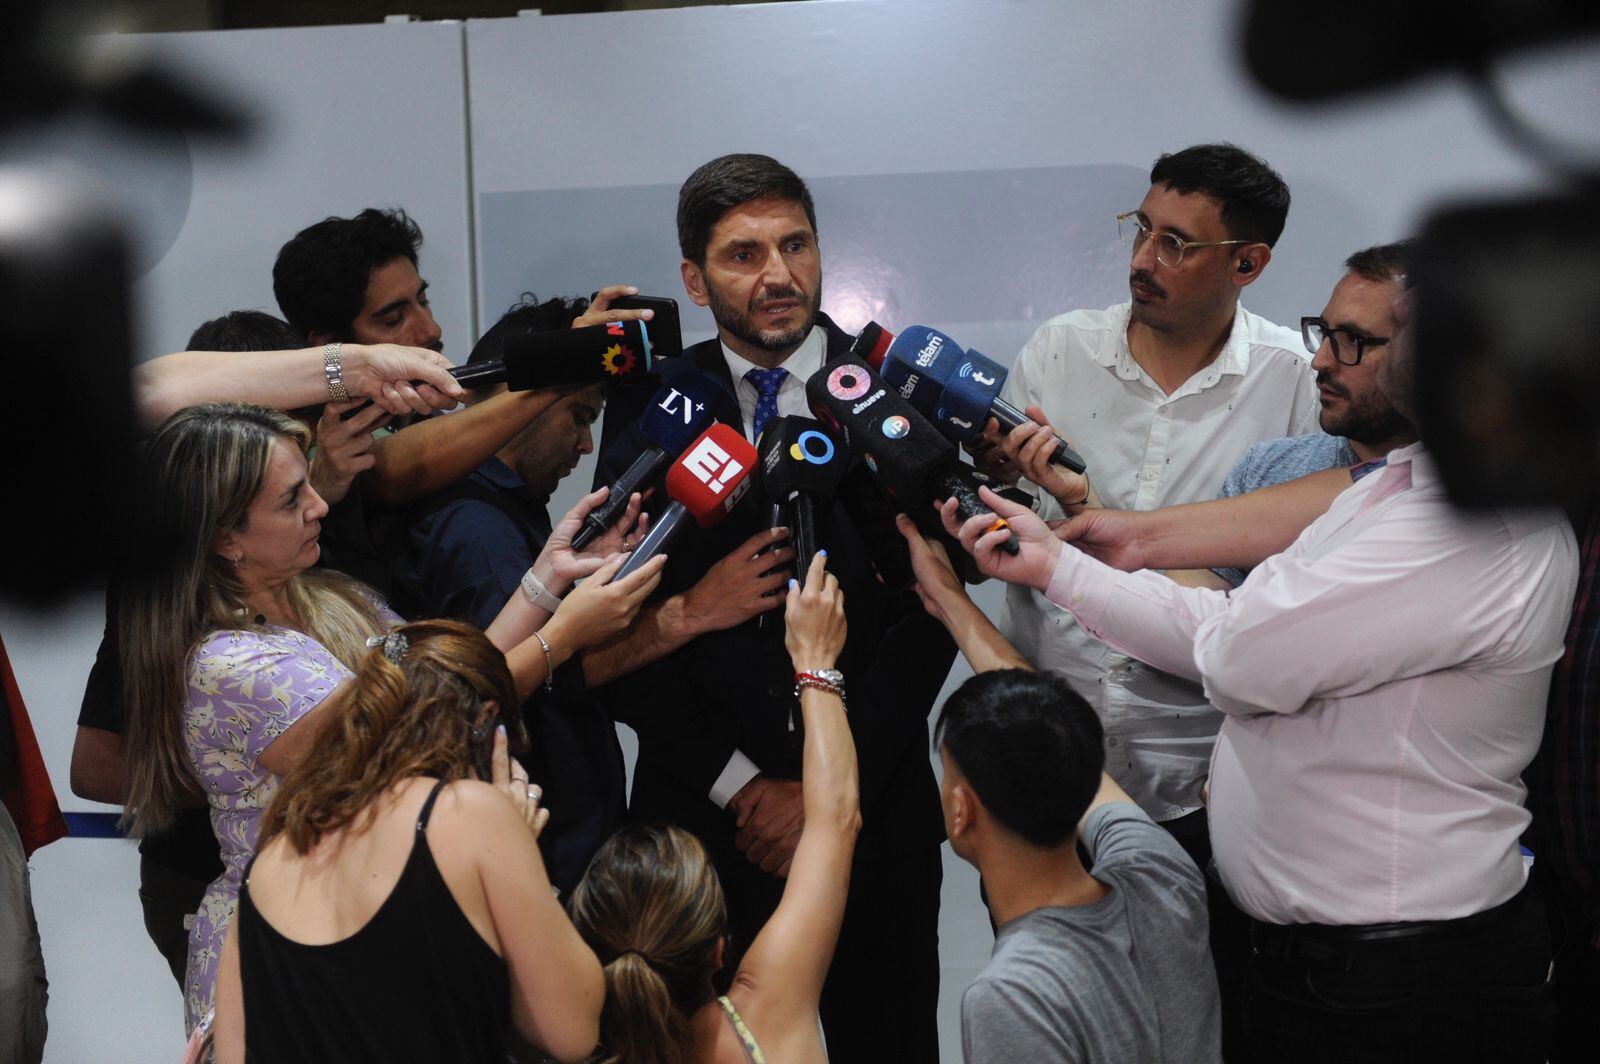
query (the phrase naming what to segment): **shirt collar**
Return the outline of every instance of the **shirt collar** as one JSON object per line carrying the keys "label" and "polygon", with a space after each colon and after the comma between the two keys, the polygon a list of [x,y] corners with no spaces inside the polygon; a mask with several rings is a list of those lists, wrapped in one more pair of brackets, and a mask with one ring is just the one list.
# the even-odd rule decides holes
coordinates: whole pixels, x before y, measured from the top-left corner
{"label": "shirt collar", "polygon": [[527,487],[517,474],[497,456],[491,455],[475,471],[480,477],[494,487],[523,495],[542,506],[547,504],[549,496],[537,494]]}
{"label": "shirt collar", "polygon": [[1431,455],[1422,442],[1418,441],[1390,452],[1387,457],[1388,466],[1409,464],[1412,468],[1412,484],[1419,486],[1432,483],[1438,479],[1437,467]]}
{"label": "shirt collar", "polygon": [[[814,325],[801,345],[784,360],[780,365],[803,385],[815,371],[821,367],[826,346],[826,332],[820,325]],[[746,374],[753,369],[763,368],[737,354],[724,342],[719,342],[735,388],[745,381]]]}
{"label": "shirt collar", "polygon": [[[1249,325],[1246,312],[1242,306],[1237,306],[1228,337],[1214,362],[1208,367],[1213,377],[1247,374],[1250,360]],[[1111,308],[1115,316],[1116,344],[1094,352],[1094,358],[1102,367],[1118,369],[1119,375],[1137,377],[1143,370],[1133,358],[1126,335],[1131,319],[1131,301]]]}

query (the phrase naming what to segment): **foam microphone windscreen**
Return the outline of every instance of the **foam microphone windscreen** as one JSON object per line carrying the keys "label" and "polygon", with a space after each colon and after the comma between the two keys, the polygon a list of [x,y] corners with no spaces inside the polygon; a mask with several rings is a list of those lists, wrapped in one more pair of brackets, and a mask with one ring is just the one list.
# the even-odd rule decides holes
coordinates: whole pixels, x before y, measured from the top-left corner
{"label": "foam microphone windscreen", "polygon": [[848,352],[848,356],[865,363],[877,371],[881,372],[887,351],[897,337],[875,321],[869,321],[860,331]]}
{"label": "foam microphone windscreen", "polygon": [[641,415],[638,425],[641,435],[651,444],[674,456],[679,454],[717,419],[719,412],[738,414],[738,408],[734,399],[726,390],[706,375],[697,371],[686,371],[677,374],[658,389]]}
{"label": "foam microphone windscreen", "polygon": [[901,332],[886,351],[882,372],[885,380],[950,437],[963,441],[981,432],[1006,375],[1003,369],[981,354],[966,351],[949,336],[923,326],[911,326]]}
{"label": "foam microphone windscreen", "polygon": [[761,482],[766,496],[776,502],[785,502],[796,493],[806,493],[821,499],[831,497],[849,464],[848,449],[817,420],[798,416],[784,416],[770,420],[756,446],[760,457]]}
{"label": "foam microphone windscreen", "polygon": [[717,422],[699,436],[669,468],[666,478],[666,491],[670,499],[683,505],[699,526],[708,527],[721,521],[750,488],[750,476],[757,462],[756,449],[734,428]]}
{"label": "foam microphone windscreen", "polygon": [[841,432],[853,455],[858,455],[886,490],[909,507],[929,497],[926,484],[932,471],[941,465],[958,461],[955,446],[865,364],[850,358],[828,362],[807,381],[807,397],[818,418]]}
{"label": "foam microphone windscreen", "polygon": [[653,362],[647,323],[630,320],[569,329],[529,333],[507,337],[503,345],[503,358],[506,369],[506,381],[511,391],[612,382],[648,372]]}

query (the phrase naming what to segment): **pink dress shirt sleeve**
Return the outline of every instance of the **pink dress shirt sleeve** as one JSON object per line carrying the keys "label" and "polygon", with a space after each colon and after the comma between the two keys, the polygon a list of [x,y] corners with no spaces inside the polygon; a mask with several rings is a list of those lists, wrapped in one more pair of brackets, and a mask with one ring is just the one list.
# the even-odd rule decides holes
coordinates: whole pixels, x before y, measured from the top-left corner
{"label": "pink dress shirt sleeve", "polygon": [[1121,572],[1069,546],[1063,546],[1045,593],[1046,599],[1072,613],[1089,633],[1119,650],[1164,671],[1198,682],[1202,677],[1195,654],[1195,638],[1202,623],[1228,610],[1228,594],[1210,589],[1183,587],[1155,571]]}

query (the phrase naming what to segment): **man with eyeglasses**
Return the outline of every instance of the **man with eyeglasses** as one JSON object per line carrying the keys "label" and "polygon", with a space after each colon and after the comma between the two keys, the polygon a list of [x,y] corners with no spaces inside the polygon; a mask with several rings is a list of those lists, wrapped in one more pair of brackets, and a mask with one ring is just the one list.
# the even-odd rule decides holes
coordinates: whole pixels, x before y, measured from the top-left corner
{"label": "man with eyeglasses", "polygon": [[[1076,494],[1056,499],[1040,484],[1022,483],[1039,498],[1042,517],[1075,513],[1089,502],[1140,511],[1214,497],[1241,454],[1260,441],[1316,431],[1317,393],[1299,336],[1240,307],[1240,293],[1263,274],[1286,219],[1291,194],[1279,175],[1255,156],[1231,144],[1196,145],[1156,160],[1143,203],[1117,220],[1130,253],[1130,301],[1107,309],[1074,311],[1047,321],[1020,352],[1006,384],[1005,398],[1069,435],[1088,464],[1089,482]],[[1203,869],[1210,856],[1200,792],[1221,718],[1196,684],[1142,664],[1101,644],[1035,590],[1011,587],[1000,625],[1030,663],[1062,674],[1097,711],[1106,729],[1107,771],[1151,816],[1168,828]],[[996,444],[979,455],[980,465],[1015,477]]]}
{"label": "man with eyeglasses", "polygon": [[[1319,396],[1321,432],[1262,442],[1251,447],[1229,473],[1217,497],[1230,498],[1326,470],[1347,467],[1356,480],[1382,465],[1388,452],[1415,442],[1418,435],[1408,419],[1395,409],[1377,383],[1378,372],[1396,325],[1391,305],[1405,287],[1410,244],[1403,242],[1366,248],[1350,256],[1321,316],[1300,319],[1305,349],[1312,353]],[[1168,573],[1181,582],[1226,590],[1242,583],[1247,571],[1241,567]]]}
{"label": "man with eyeglasses", "polygon": [[[1151,570],[1118,571],[1071,545],[1027,510],[991,494],[985,497],[1020,545],[1016,557],[998,551],[991,513],[958,526],[952,507],[944,518],[986,574],[1040,589],[1094,634],[1150,662],[1200,681],[1227,717],[1216,745],[1210,788],[1218,875],[1251,921],[1244,1021],[1252,1060],[1320,1064],[1473,1060],[1540,1064],[1551,1057],[1550,928],[1517,842],[1530,822],[1522,776],[1539,747],[1553,667],[1561,656],[1579,570],[1577,546],[1567,517],[1558,510],[1514,507],[1462,512],[1452,506],[1424,442],[1391,451],[1384,466],[1346,489],[1287,546],[1230,593],[1180,586]],[[1416,423],[1416,359],[1408,293],[1393,307],[1396,327],[1379,368],[1379,382],[1394,407]],[[1238,507],[1243,498],[1206,504],[1214,508]]]}
{"label": "man with eyeglasses", "polygon": [[[1050,483],[1022,482],[1039,500],[1038,513],[1049,520],[1076,513],[1087,505],[1146,510],[1214,498],[1242,453],[1260,441],[1315,432],[1318,396],[1300,336],[1241,307],[1240,294],[1264,273],[1286,220],[1291,194],[1281,177],[1261,159],[1232,144],[1203,144],[1158,157],[1150,173],[1150,188],[1137,208],[1118,215],[1115,222],[1130,254],[1129,301],[1103,310],[1081,309],[1047,320],[1018,355],[1005,387],[1004,398],[1070,436],[1089,468],[1070,493],[1052,494]],[[1058,672],[1093,706],[1104,725],[1107,773],[1155,820],[1168,830],[1203,871],[1210,861],[1209,833],[1200,793],[1222,718],[1198,684],[1138,661],[1100,642],[1035,589],[1011,586],[999,627],[1038,669]],[[1011,480],[1021,471],[1003,453],[993,424],[990,446],[974,451],[980,468]],[[1229,1056],[1237,1025],[1224,1024],[1224,1055]],[[1220,888],[1208,883],[1216,908],[1227,904]],[[1234,1015],[1233,998],[1223,995],[1228,1017]]]}

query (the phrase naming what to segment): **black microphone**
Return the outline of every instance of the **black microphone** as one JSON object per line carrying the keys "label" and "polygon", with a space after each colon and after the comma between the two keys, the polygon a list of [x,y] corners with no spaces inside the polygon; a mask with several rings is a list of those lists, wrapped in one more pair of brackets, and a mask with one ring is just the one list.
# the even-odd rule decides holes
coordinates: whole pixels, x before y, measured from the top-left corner
{"label": "black microphone", "polygon": [[669,546],[691,517],[702,527],[709,527],[720,522],[749,489],[751,473],[757,459],[755,448],[736,430],[718,421],[695,439],[668,469],[665,486],[670,502],[661,516],[613,577],[611,583],[628,576]]}
{"label": "black microphone", "polygon": [[717,419],[719,409],[738,411],[731,396],[712,379],[697,371],[683,371],[658,389],[637,423],[638,431],[650,445],[627,468],[613,484],[606,500],[587,515],[572,544],[574,550],[583,549],[617,523],[625,512],[630,496],[652,483],[670,461],[681,453]]}
{"label": "black microphone", "polygon": [[450,372],[464,388],[478,388],[505,383],[511,391],[610,383],[649,372],[652,362],[652,349],[647,322],[631,320],[593,325],[575,329],[542,331],[509,336],[503,341],[501,358],[452,368]]}
{"label": "black microphone", "polygon": [[[954,441],[961,444],[981,435],[988,417],[994,417],[1005,432],[1031,421],[1026,414],[999,396],[1007,375],[1005,368],[975,350],[964,350],[949,336],[923,326],[911,326],[894,337],[884,353],[881,372],[884,380]],[[1059,438],[1049,460],[1076,473],[1084,473],[1086,462]]]}
{"label": "black microphone", "polygon": [[787,510],[792,543],[796,551],[796,572],[803,573],[819,549],[817,523],[848,467],[849,455],[843,444],[827,431],[821,423],[811,418],[785,416],[772,419],[765,427],[757,446],[760,461],[759,472],[762,487],[767,497]]}
{"label": "black microphone", "polygon": [[[863,362],[847,359],[828,362],[807,381],[807,398],[822,423],[837,427],[854,455],[858,455],[879,483],[922,527],[930,528],[927,503],[955,497],[962,520],[991,511],[977,496],[977,474],[959,460],[955,446]],[[1002,547],[1013,555],[1020,550],[1013,536]],[[992,530],[1008,527],[997,515]]]}

